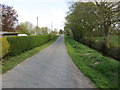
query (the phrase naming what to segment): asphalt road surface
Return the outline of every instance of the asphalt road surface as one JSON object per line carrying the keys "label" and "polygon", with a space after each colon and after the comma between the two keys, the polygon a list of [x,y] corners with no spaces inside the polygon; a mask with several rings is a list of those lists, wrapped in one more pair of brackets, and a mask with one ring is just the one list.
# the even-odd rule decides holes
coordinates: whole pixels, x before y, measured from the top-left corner
{"label": "asphalt road surface", "polygon": [[92,88],[95,86],[90,82],[91,81],[87,78],[79,71],[70,58],[67,52],[66,47],[64,43],[64,36],[62,35],[51,45],[45,49],[41,51],[35,55],[23,62],[18,65],[11,70],[6,73],[2,75],[2,87],[5,88]]}

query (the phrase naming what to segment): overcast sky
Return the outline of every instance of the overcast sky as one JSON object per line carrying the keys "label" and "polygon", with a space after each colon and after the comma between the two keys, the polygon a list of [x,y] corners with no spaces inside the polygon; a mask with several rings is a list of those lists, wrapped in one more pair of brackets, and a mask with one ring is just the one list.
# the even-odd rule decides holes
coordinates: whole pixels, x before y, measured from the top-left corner
{"label": "overcast sky", "polygon": [[[0,0],[0,4],[5,4],[11,6],[13,6],[16,11],[18,12],[19,16],[19,22],[29,21],[30,22],[34,24],[35,26],[36,24],[37,19],[36,21],[37,15],[39,18],[39,26],[41,27],[46,26],[50,28],[51,28],[51,21],[52,23],[53,28],[62,29],[64,27],[64,23],[65,19],[64,19],[66,15],[67,10],[68,12],[68,7],[67,2],[70,1],[79,1],[77,0]],[[78,0],[81,1],[95,1],[93,0]],[[109,0],[112,1],[119,1],[117,0]]]}
{"label": "overcast sky", "polygon": [[63,18],[66,16],[66,12],[68,11],[67,1],[69,0],[0,0],[0,4],[5,4],[10,6],[14,6],[12,7],[18,12],[19,16],[19,22],[29,21],[30,22],[34,24],[35,26],[36,24],[36,18],[38,15],[39,19],[39,26],[41,27],[46,26],[50,28],[51,26],[51,21],[54,29],[55,28],[60,29],[64,27],[64,23],[65,19]]}

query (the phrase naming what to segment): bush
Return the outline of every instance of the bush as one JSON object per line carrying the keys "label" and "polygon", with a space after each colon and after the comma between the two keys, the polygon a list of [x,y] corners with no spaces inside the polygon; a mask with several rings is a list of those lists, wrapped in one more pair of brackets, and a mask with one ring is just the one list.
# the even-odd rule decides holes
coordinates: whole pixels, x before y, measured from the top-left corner
{"label": "bush", "polygon": [[7,54],[8,53],[9,45],[9,44],[6,38],[5,37],[1,37],[0,40],[0,58],[1,58]]}
{"label": "bush", "polygon": [[111,57],[119,61],[120,61],[120,56],[119,55],[120,51],[120,47],[111,46],[108,48],[107,46],[106,48],[104,42],[100,41],[99,42],[97,41],[92,41],[88,39],[82,39],[78,42],[85,44],[84,45],[91,47],[89,48],[95,49],[100,52],[104,54],[103,55]]}
{"label": "bush", "polygon": [[22,53],[23,52],[24,52],[31,49],[39,46],[43,44],[56,37],[54,34],[54,36],[52,35],[41,35],[37,36],[15,36],[7,37],[8,42],[10,43],[9,54],[10,56],[14,56]]}
{"label": "bush", "polygon": [[49,39],[51,40],[55,38],[56,37],[58,37],[53,34],[49,34]]}
{"label": "bush", "polygon": [[116,60],[120,61],[120,54],[119,56],[120,52],[120,47],[110,47],[108,50],[108,55],[112,57],[113,58],[118,59]]}

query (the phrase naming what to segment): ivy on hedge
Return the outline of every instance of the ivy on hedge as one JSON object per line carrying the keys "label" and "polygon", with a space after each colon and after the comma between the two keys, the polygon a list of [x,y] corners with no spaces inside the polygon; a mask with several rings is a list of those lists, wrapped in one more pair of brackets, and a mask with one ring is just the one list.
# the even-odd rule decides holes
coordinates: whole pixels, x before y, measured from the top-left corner
{"label": "ivy on hedge", "polygon": [[0,37],[0,59],[5,56],[8,52],[9,46],[10,46],[6,38],[4,37]]}

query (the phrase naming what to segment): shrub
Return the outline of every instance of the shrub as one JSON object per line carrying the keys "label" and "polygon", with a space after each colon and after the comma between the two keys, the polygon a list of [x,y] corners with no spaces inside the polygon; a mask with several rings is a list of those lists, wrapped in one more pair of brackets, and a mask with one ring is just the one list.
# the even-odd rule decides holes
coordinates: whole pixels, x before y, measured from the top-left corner
{"label": "shrub", "polygon": [[108,50],[108,55],[118,60],[119,62],[120,60],[120,54],[119,56],[120,52],[120,47],[110,47]]}
{"label": "shrub", "polygon": [[1,37],[0,40],[0,58],[1,58],[7,54],[8,53],[9,45],[9,44],[6,38],[5,37]]}
{"label": "shrub", "polygon": [[105,55],[113,58],[119,61],[120,61],[120,56],[119,55],[120,51],[120,47],[111,46],[108,48],[107,46],[106,48],[104,42],[100,41],[99,42],[97,41],[92,41],[88,39],[82,39],[78,42],[85,44],[84,45],[88,46],[93,49],[95,49],[100,52],[104,54],[102,55]]}
{"label": "shrub", "polygon": [[9,54],[9,55],[14,56],[22,53],[23,52],[24,52],[31,49],[39,46],[43,44],[56,37],[54,34],[54,36],[52,35],[41,35],[37,36],[15,36],[7,37],[8,42],[10,43]]}

